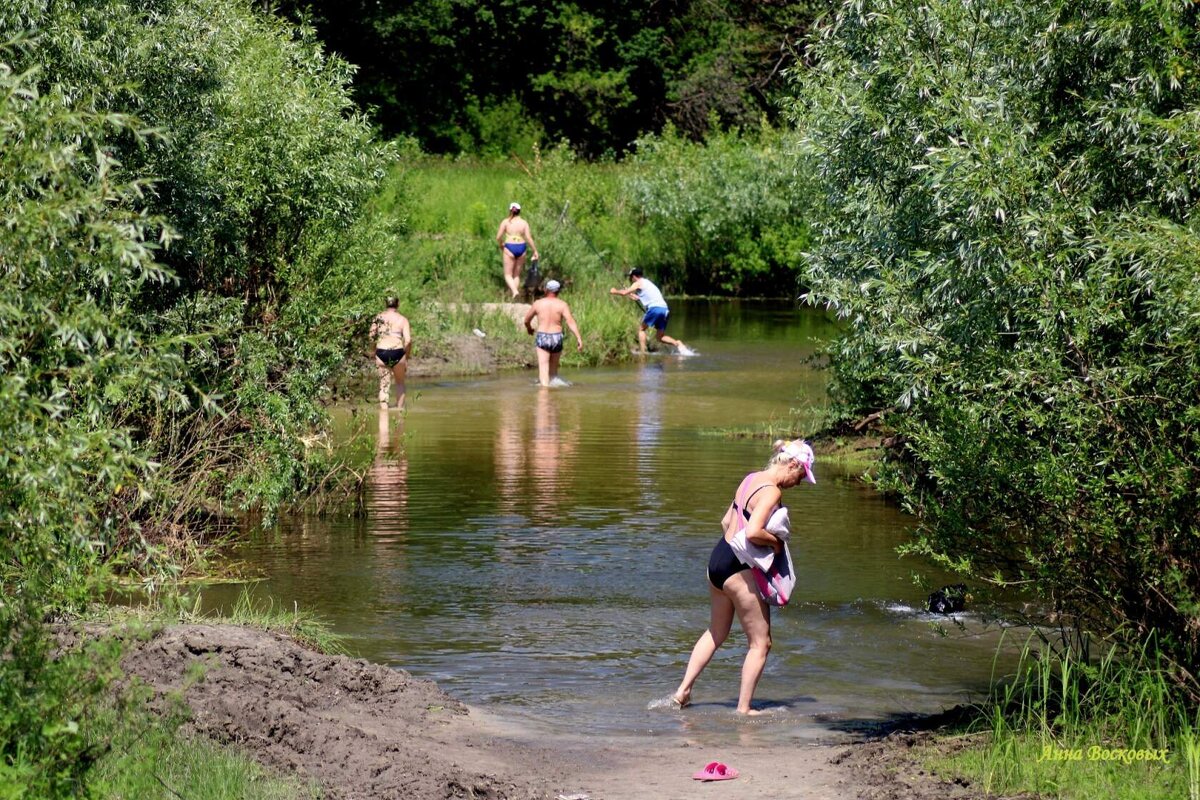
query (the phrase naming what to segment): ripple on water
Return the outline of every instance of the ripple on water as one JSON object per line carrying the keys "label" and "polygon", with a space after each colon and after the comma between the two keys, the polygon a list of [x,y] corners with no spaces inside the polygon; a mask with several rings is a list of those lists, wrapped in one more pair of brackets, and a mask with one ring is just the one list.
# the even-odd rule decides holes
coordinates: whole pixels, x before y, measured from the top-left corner
{"label": "ripple on water", "polygon": [[[355,653],[432,678],[464,700],[526,715],[539,726],[699,736],[727,735],[735,703],[745,639],[737,628],[697,683],[693,707],[674,715],[652,705],[677,686],[693,643],[710,621],[705,565],[733,490],[744,473],[762,466],[769,445],[762,439],[731,439],[709,434],[715,429],[756,427],[766,419],[789,426],[792,408],[816,403],[824,381],[804,361],[827,322],[775,309],[761,325],[751,308],[736,323],[712,309],[693,317],[687,305],[676,324],[703,355],[600,370],[564,369],[571,390],[539,393],[524,375],[469,381],[412,382],[408,417],[347,416],[372,442],[361,516],[287,517],[271,535],[256,537],[237,556],[267,577],[260,590],[289,608],[294,602],[331,620]],[[895,556],[909,520],[835,466],[817,461],[818,484],[789,491],[799,592],[793,606],[773,615],[774,646],[757,696],[771,713],[744,723],[751,735],[797,739],[834,736],[896,713],[939,710],[986,684],[996,644],[970,619],[964,635],[940,636],[919,611],[924,597],[909,575],[922,566]],[[212,604],[230,604],[235,590],[205,592]]]}

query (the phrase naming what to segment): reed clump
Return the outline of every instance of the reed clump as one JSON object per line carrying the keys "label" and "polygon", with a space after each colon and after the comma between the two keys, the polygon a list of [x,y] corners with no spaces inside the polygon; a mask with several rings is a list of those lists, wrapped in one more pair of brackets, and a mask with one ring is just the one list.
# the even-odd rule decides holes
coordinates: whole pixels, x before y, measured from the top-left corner
{"label": "reed clump", "polygon": [[961,774],[980,784],[988,794],[1030,792],[1064,798],[1118,797],[1140,800],[1200,800],[1200,711],[1180,689],[1177,670],[1150,635],[1137,646],[1113,646],[1094,658],[1085,650],[1024,646],[1016,675],[998,684],[962,737],[971,745],[951,756],[939,755],[929,758],[937,768]]}

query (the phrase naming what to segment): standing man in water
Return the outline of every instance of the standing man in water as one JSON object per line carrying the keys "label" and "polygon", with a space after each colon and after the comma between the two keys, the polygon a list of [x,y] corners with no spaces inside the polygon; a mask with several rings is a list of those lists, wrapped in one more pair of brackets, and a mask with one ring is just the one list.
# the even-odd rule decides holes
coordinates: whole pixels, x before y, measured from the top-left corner
{"label": "standing man in water", "polygon": [[670,310],[659,288],[652,282],[644,277],[642,269],[636,266],[627,274],[632,284],[626,289],[610,288],[610,294],[635,297],[646,311],[638,329],[639,351],[643,354],[647,353],[646,331],[650,327],[654,327],[658,341],[675,347],[680,355],[692,355],[693,351],[680,341],[665,334]]}
{"label": "standing man in water", "polygon": [[521,271],[525,263],[527,249],[532,249],[533,260],[537,261],[539,257],[528,223],[520,217],[521,207],[519,203],[511,202],[508,216],[500,224],[496,238],[501,251],[504,267],[504,279],[514,299],[519,296]]}
{"label": "standing man in water", "polygon": [[[563,321],[577,340],[577,351],[581,352],[583,348],[580,332],[567,303],[557,297],[562,285],[556,280],[549,280],[545,286],[546,296],[534,302],[525,318],[524,323],[528,334],[534,335],[539,369],[539,384],[544,387],[567,385],[557,376],[564,340]],[[531,322],[536,317],[538,321],[536,334]]]}

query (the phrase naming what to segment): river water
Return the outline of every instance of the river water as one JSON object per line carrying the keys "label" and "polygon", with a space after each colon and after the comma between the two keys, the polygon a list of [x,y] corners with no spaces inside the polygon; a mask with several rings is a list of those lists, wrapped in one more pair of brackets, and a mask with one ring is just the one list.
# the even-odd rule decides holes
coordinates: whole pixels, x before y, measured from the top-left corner
{"label": "river water", "polygon": [[[432,679],[461,700],[553,730],[708,735],[728,731],[745,643],[738,626],[694,689],[695,706],[684,714],[650,706],[673,690],[708,616],[705,566],[723,514],[742,475],[762,466],[770,451],[764,439],[730,437],[722,431],[752,427],[822,403],[823,377],[806,360],[831,327],[820,314],[783,305],[693,302],[674,304],[671,330],[699,352],[698,357],[650,356],[639,363],[613,368],[562,371],[573,387],[541,391],[531,371],[493,377],[409,382],[409,414],[380,414],[369,404],[338,410],[338,431],[368,472],[361,513],[292,517],[241,545],[233,556],[264,577],[254,592],[288,608],[295,603],[326,618],[357,655]],[[933,712],[976,697],[989,684],[998,637],[968,613],[939,631],[921,607],[927,590],[913,584],[914,572],[939,585],[950,578],[894,552],[912,521],[837,465],[816,461],[817,485],[804,484],[784,494],[791,511],[798,589],[791,606],[773,612],[773,648],[755,702],[772,713],[739,722],[743,735],[764,739],[837,739],[896,717]],[[229,604],[237,587],[207,588],[206,605]]]}

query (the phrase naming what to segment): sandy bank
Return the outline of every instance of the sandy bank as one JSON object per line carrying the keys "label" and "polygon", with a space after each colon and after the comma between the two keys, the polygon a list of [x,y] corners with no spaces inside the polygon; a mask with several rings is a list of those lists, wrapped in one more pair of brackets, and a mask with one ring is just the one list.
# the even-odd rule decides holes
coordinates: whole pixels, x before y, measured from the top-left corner
{"label": "sandy bank", "polygon": [[[763,800],[858,798],[913,800],[974,797],[968,788],[927,775],[909,763],[905,737],[857,746],[791,746],[771,748],[738,744],[736,726],[731,725],[727,747],[700,746],[682,737],[617,737],[578,735],[547,737],[457,702],[431,682],[367,661],[311,652],[285,636],[235,626],[191,625],[169,627],[135,646],[125,661],[128,671],[161,693],[185,688],[195,733],[238,745],[266,765],[320,783],[328,798],[435,800],[451,798],[489,798],[493,800],[544,800],[585,795],[591,800],[628,800],[712,797]],[[742,771],[738,780],[709,784],[696,783],[689,776],[709,760],[721,760]],[[199,667],[204,677],[187,686]]]}

